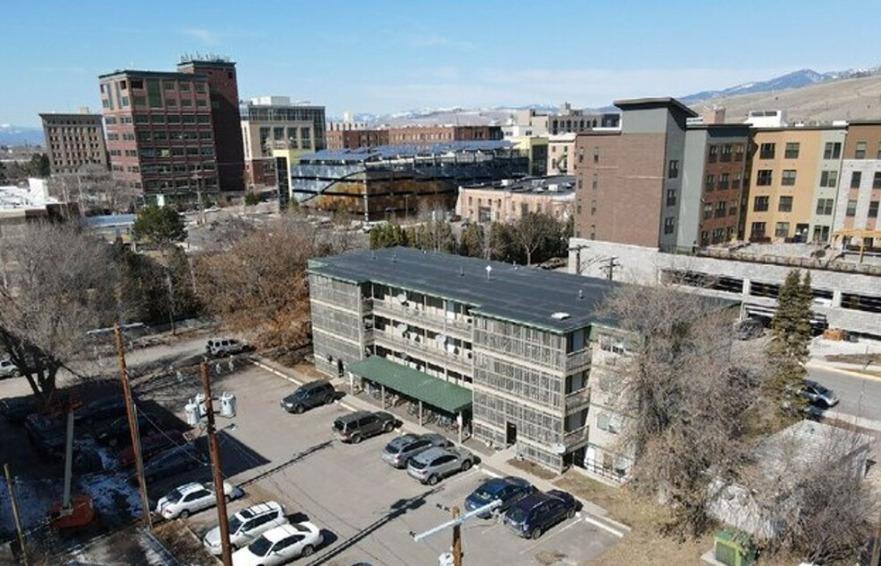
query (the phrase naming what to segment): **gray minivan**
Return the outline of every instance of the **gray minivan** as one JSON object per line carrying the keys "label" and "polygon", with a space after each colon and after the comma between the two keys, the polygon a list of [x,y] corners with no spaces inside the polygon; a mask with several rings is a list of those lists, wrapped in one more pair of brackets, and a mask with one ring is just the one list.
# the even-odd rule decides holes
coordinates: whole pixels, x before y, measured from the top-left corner
{"label": "gray minivan", "polygon": [[288,412],[301,413],[308,409],[334,401],[336,391],[328,381],[324,380],[319,380],[302,385],[291,394],[283,398],[280,405]]}
{"label": "gray minivan", "polygon": [[355,412],[338,418],[333,423],[333,432],[340,440],[357,444],[366,438],[390,431],[398,424],[393,414],[381,411],[374,412],[362,411]]}

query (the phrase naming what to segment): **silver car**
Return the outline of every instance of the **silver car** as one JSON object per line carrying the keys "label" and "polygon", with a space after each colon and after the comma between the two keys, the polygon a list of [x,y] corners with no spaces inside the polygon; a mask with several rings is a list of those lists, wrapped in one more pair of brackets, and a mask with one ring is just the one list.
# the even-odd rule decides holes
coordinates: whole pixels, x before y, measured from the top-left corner
{"label": "silver car", "polygon": [[409,475],[424,484],[434,485],[443,478],[461,471],[466,471],[474,464],[475,458],[470,452],[463,448],[453,447],[437,447],[422,452],[409,460],[407,471]]}
{"label": "silver car", "polygon": [[[243,548],[263,533],[278,526],[289,523],[282,506],[273,500],[251,506],[238,512],[228,520],[229,540],[233,549]],[[220,527],[216,526],[205,534],[203,541],[204,546],[212,555],[220,555],[222,551]]]}
{"label": "silver car", "polygon": [[383,451],[381,456],[382,460],[396,468],[405,468],[409,460],[413,457],[421,453],[434,447],[445,447],[452,446],[452,442],[442,435],[434,433],[423,434],[425,435],[408,434],[402,435],[388,443]]}

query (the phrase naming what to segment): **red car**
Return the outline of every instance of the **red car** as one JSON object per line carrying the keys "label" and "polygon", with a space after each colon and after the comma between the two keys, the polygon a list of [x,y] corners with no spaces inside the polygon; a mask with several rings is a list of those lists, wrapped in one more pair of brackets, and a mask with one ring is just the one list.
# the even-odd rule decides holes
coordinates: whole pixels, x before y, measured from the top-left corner
{"label": "red car", "polygon": [[[141,440],[141,447],[142,459],[145,461],[169,448],[182,445],[187,442],[182,432],[175,430],[159,432],[144,436]],[[117,456],[120,467],[126,467],[135,465],[134,448],[130,446],[118,452]]]}

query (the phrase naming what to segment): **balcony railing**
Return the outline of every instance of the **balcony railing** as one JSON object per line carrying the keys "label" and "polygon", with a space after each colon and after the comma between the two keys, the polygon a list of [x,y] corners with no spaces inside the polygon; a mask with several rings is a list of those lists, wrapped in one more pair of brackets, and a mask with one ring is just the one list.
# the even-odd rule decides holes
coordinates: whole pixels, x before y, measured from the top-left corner
{"label": "balcony railing", "polygon": [[426,358],[442,365],[456,365],[460,369],[471,373],[473,369],[472,355],[470,350],[464,350],[464,353],[455,353],[432,345],[432,341],[425,342],[407,338],[392,332],[373,330],[373,337],[374,341],[384,342],[400,348],[406,352]]}
{"label": "balcony railing", "polygon": [[582,366],[589,366],[591,362],[593,351],[589,348],[585,348],[585,349],[567,354],[566,361],[566,370],[570,371]]}
{"label": "balcony railing", "polygon": [[584,426],[580,428],[566,433],[565,432],[564,439],[564,444],[567,446],[571,446],[575,444],[579,443],[588,439],[589,431],[589,426]]}
{"label": "balcony railing", "polygon": [[575,408],[589,403],[591,397],[589,388],[586,388],[567,394],[565,398],[565,405],[567,410],[571,410]]}

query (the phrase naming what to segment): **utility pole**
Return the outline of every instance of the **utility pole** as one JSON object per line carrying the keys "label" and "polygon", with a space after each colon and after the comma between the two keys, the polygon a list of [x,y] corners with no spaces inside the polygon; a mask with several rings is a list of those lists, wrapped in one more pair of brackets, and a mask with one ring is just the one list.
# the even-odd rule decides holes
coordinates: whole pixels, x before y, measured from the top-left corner
{"label": "utility pole", "polygon": [[871,561],[868,563],[872,565],[877,565],[881,559],[881,517],[879,517],[879,521],[878,523],[873,541],[873,547]]}
{"label": "utility pole", "polygon": [[203,361],[200,365],[200,372],[204,390],[207,425],[206,431],[208,439],[214,483],[216,502],[221,539],[222,551],[222,561],[225,566],[232,566],[232,557],[229,536],[229,530],[224,485],[221,469],[221,457],[216,434],[213,405],[213,399],[211,393],[209,372],[207,362]]}
{"label": "utility pole", "polygon": [[447,560],[452,559],[452,566],[462,566],[463,555],[462,550],[461,524],[473,517],[487,513],[492,511],[502,504],[501,500],[497,500],[469,512],[461,516],[458,507],[454,506],[449,509],[452,519],[449,521],[418,534],[410,532],[410,534],[417,543],[452,526],[452,539],[451,552],[441,556],[442,561],[445,557]]}
{"label": "utility pole", "polygon": [[148,529],[152,529],[152,518],[146,486],[139,433],[135,407],[132,402],[129,380],[127,370],[122,335],[120,327],[117,323],[113,328],[122,386],[135,461],[141,501],[145,523]]}
{"label": "utility pole", "polygon": [[582,275],[582,267],[581,254],[582,250],[590,248],[586,245],[578,245],[578,246],[569,247],[569,251],[575,251],[576,255],[576,262],[575,275]]}
{"label": "utility pole", "polygon": [[20,519],[15,491],[8,464],[4,463],[4,471],[15,525],[18,537],[21,562],[24,566],[28,566],[28,561],[23,530]]}
{"label": "utility pole", "polygon": [[621,264],[617,262],[617,256],[613,256],[605,260],[606,264],[600,268],[606,273],[608,281],[612,281],[614,272],[615,269],[621,267]]}

